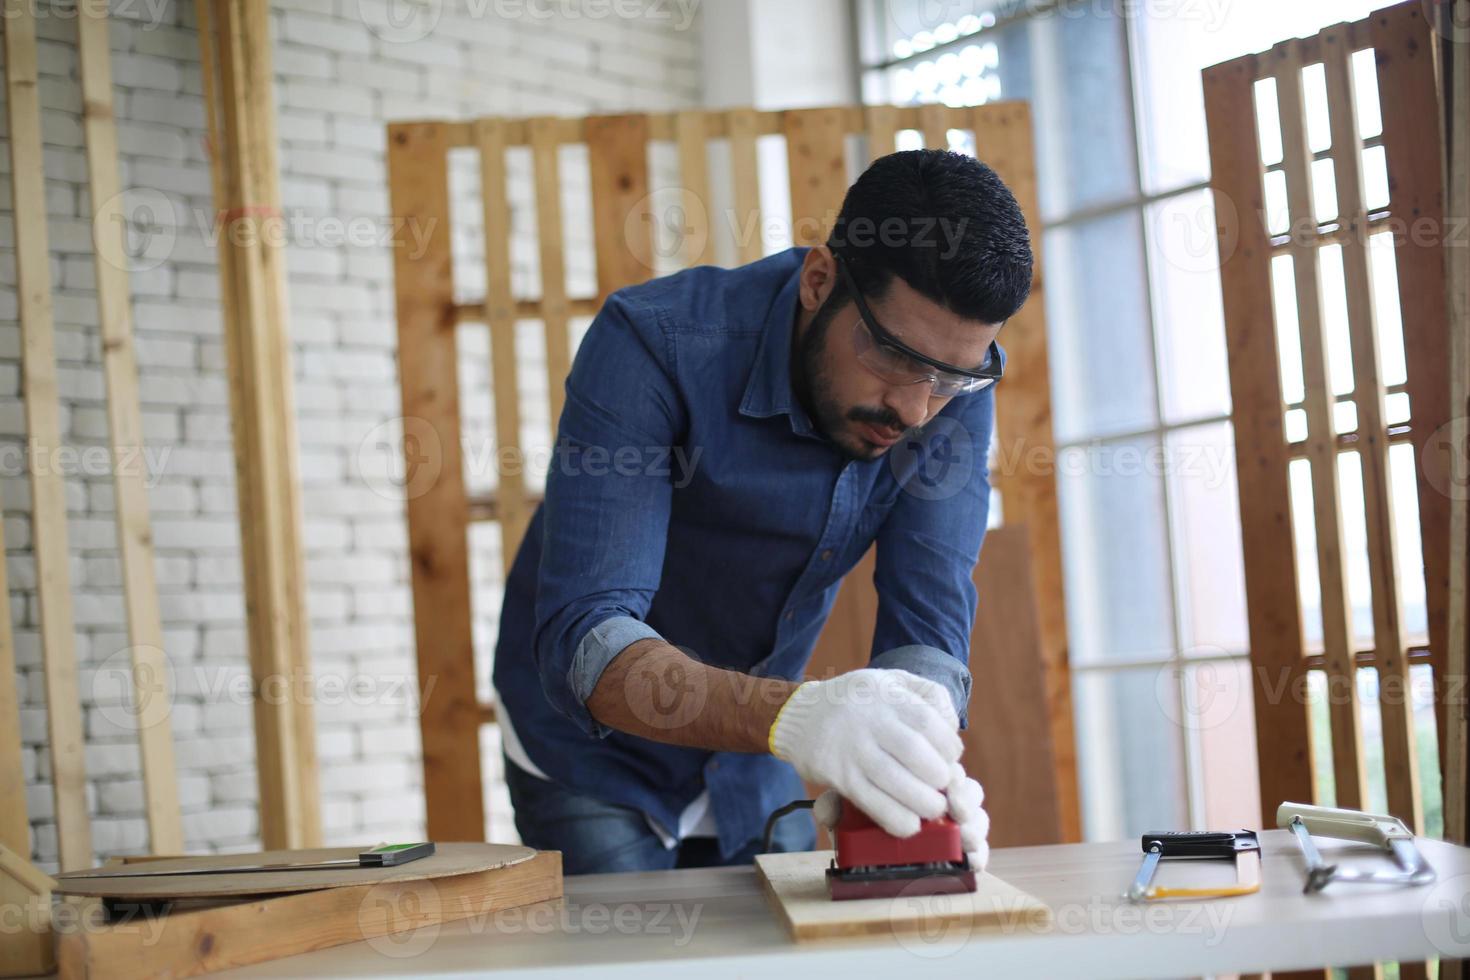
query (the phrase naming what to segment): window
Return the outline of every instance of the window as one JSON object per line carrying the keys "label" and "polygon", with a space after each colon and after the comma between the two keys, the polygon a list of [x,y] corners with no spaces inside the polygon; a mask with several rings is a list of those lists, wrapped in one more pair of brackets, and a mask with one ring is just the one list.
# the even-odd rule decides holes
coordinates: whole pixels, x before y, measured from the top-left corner
{"label": "window", "polygon": [[[1386,7],[1391,0],[1237,0],[1231,4],[947,0],[857,0],[864,98],[871,102],[976,104],[1000,98],[1029,100],[1033,110],[1051,341],[1052,385],[1084,828],[1089,839],[1115,839],[1166,826],[1252,826],[1259,822],[1254,728],[1227,369],[1200,72],[1204,67]],[[1422,580],[1412,537],[1401,549],[1409,627],[1423,629]],[[1376,94],[1360,87],[1366,128],[1376,115]],[[1371,690],[1365,689],[1365,732],[1373,734]]]}

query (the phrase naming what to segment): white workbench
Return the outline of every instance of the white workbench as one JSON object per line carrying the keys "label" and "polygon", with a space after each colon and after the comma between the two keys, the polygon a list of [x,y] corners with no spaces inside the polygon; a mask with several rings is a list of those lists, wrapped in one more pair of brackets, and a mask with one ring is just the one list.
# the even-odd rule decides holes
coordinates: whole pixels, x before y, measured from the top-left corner
{"label": "white workbench", "polygon": [[[990,871],[1045,901],[1054,912],[1051,927],[1039,933],[1026,926],[984,932],[953,928],[939,935],[871,938],[796,944],[788,939],[751,867],[567,877],[564,901],[449,924],[441,928],[323,950],[217,975],[223,977],[464,977],[583,976],[606,980],[676,976],[772,978],[805,974],[848,980],[913,974],[1022,977],[1161,977],[1292,969],[1445,956],[1470,957],[1470,849],[1422,839],[1418,845],[1439,873],[1438,883],[1413,889],[1334,883],[1322,894],[1303,896],[1300,855],[1286,830],[1261,833],[1264,883],[1260,893],[1238,898],[1129,905],[1119,898],[1140,861],[1139,841],[996,849]],[[1159,883],[1198,883],[1208,874],[1229,876],[1228,864],[1164,862]],[[1336,846],[1319,838],[1325,858],[1359,865],[1377,860],[1358,845]]]}

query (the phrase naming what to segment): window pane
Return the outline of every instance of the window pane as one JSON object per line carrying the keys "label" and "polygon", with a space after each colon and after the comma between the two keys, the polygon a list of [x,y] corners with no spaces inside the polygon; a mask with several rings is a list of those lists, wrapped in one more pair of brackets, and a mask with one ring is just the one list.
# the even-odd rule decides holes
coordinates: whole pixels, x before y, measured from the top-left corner
{"label": "window pane", "polygon": [[[1203,107],[1201,69],[1248,53],[1267,50],[1280,39],[1311,36],[1330,24],[1359,19],[1398,0],[1234,0],[1228,4],[1183,6],[1172,16],[1136,16],[1132,20],[1143,185],[1147,193],[1160,193],[1209,178],[1208,148]],[[1376,114],[1364,114],[1364,127],[1377,122]]]}
{"label": "window pane", "polygon": [[1149,271],[1153,287],[1155,329],[1158,343],[1158,369],[1165,421],[1171,423],[1230,413],[1230,401],[1213,193],[1202,189],[1149,205],[1147,212]]}
{"label": "window pane", "polygon": [[1065,16],[1039,16],[1026,23],[1028,56],[1017,60],[1011,44],[999,43],[999,72],[1003,97],[1028,100],[1033,106],[1037,150],[1038,190],[1043,219],[1050,221],[1084,208],[1133,198],[1137,191],[1137,155],[1130,123],[1132,113],[1124,19],[1107,9],[1109,4],[1087,4],[1070,9]]}
{"label": "window pane", "polygon": [[1186,655],[1246,652],[1249,648],[1244,587],[1233,434],[1228,421],[1178,430],[1167,437],[1175,563],[1180,587],[1181,639]]}
{"label": "window pane", "polygon": [[1044,236],[1054,420],[1058,440],[1064,442],[1154,426],[1157,422],[1152,352],[1149,334],[1141,221],[1137,212],[1125,212],[1050,230]]}
{"label": "window pane", "polygon": [[1144,439],[1101,442],[1062,450],[1059,456],[1059,491],[1071,654],[1077,663],[1170,656],[1174,648],[1171,596],[1162,481],[1163,458],[1160,445],[1153,436]]}
{"label": "window pane", "polygon": [[1158,670],[1144,669],[1086,672],[1076,676],[1074,687],[1079,737],[1079,766],[1085,837],[1089,840],[1118,840],[1158,829],[1187,827],[1178,687],[1160,679]]}
{"label": "window pane", "polygon": [[1199,781],[1203,787],[1204,825],[1214,828],[1258,826],[1261,817],[1253,697],[1249,660],[1243,659],[1188,665],[1182,671],[1186,723],[1192,735],[1200,764]]}

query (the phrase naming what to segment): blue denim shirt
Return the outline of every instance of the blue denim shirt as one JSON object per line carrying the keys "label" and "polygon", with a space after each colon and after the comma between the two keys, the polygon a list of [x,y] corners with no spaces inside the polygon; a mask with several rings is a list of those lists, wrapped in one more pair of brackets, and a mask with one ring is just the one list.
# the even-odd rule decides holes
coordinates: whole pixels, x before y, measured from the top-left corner
{"label": "blue denim shirt", "polygon": [[[545,499],[528,528],[506,588],[492,679],[528,756],[549,777],[575,790],[641,811],[672,831],[683,809],[707,787],[726,856],[760,834],[769,811],[807,793],[792,766],[771,756],[676,747],[606,728],[584,706],[607,664],[632,642],[658,636],[705,663],[758,676],[800,680],[844,574],[877,542],[875,585],[879,600],[871,665],[909,669],[946,687],[963,720],[971,682],[966,660],[977,597],[971,578],[986,527],[994,388],[954,399],[916,434],[874,461],[849,461],[811,424],[792,388],[791,357],[799,273],[806,248],[794,248],[739,268],[698,267],[612,293],[585,335],[570,372]],[[697,709],[702,692],[688,688],[675,713]]]}

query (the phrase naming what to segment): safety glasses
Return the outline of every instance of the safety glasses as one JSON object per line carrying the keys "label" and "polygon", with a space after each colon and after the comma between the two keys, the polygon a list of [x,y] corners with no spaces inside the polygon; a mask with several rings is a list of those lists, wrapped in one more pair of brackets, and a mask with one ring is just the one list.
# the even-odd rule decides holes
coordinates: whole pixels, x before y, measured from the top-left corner
{"label": "safety glasses", "polygon": [[978,392],[999,381],[1004,372],[999,346],[994,340],[990,345],[985,363],[976,369],[965,369],[930,357],[908,346],[880,325],[865,300],[843,259],[834,252],[834,258],[847,291],[852,295],[860,315],[853,328],[854,349],[860,362],[882,380],[898,385],[928,382],[934,397],[951,397]]}

